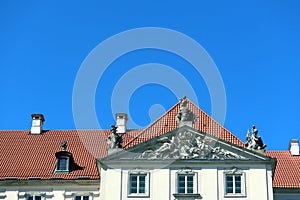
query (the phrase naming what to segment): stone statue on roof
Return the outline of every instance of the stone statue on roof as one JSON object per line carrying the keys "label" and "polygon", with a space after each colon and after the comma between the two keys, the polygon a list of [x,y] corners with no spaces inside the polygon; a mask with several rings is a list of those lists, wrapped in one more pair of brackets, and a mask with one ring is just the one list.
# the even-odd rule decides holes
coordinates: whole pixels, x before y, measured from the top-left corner
{"label": "stone statue on roof", "polygon": [[248,149],[257,150],[264,150],[267,145],[263,143],[262,139],[260,138],[262,137],[257,136],[258,132],[258,131],[254,125],[252,127],[252,133],[250,136],[250,130],[248,129],[246,136],[247,143],[246,141],[245,145]]}
{"label": "stone statue on roof", "polygon": [[107,145],[108,143],[108,148],[111,149],[122,148],[122,147],[121,143],[123,142],[123,138],[119,135],[117,133],[117,126],[113,125],[111,125],[111,133],[108,138]]}
{"label": "stone statue on roof", "polygon": [[66,151],[67,145],[67,141],[64,139],[61,143],[62,151]]}
{"label": "stone statue on roof", "polygon": [[191,112],[187,106],[187,99],[185,95],[184,97],[180,99],[180,109],[177,115],[176,116],[176,120],[179,124],[180,126],[183,125],[189,125],[194,124],[197,118],[197,116],[192,112]]}

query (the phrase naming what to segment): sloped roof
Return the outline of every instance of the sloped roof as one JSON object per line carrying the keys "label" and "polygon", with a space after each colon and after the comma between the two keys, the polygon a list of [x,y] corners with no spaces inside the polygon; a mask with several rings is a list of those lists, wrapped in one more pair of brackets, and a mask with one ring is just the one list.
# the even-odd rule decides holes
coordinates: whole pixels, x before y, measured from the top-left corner
{"label": "sloped roof", "polygon": [[[76,179],[87,176],[91,179],[100,179],[95,158],[102,158],[107,156],[107,138],[110,133],[110,130],[51,130],[45,131],[40,135],[30,135],[30,130],[2,130],[0,133],[0,180],[4,180],[7,178],[16,178],[22,180],[30,178],[34,178],[49,179],[53,178]],[[300,188],[300,156],[291,156],[288,151],[266,151],[266,155],[277,158],[277,164],[274,177],[273,187],[278,188]],[[180,107],[180,103],[178,103],[144,130],[131,130],[126,133],[123,138],[124,140],[123,144],[124,148],[128,148],[140,143],[176,129],[178,125],[175,119]],[[193,128],[202,132],[207,133],[224,140],[244,148],[243,142],[213,119],[197,106],[188,100],[188,106],[191,111],[199,117],[193,127]],[[69,174],[53,174],[55,168],[56,160],[55,153],[61,150],[61,143],[65,138],[67,141],[67,151],[72,152],[75,162],[84,169],[74,171]]]}
{"label": "sloped roof", "polygon": [[[83,177],[90,177],[90,179],[99,179],[99,174],[96,165],[96,157],[103,157],[107,155],[107,148],[106,139],[111,132],[108,130],[53,130],[45,131],[41,134],[37,135],[30,134],[30,131],[24,130],[9,130],[7,131],[0,131],[0,180],[11,178],[16,178],[22,180],[30,178],[34,178],[49,179],[53,178],[76,179]],[[68,174],[55,174],[53,173],[56,163],[55,153],[61,151],[61,142],[65,139],[67,142],[67,151],[71,152],[76,163],[84,169],[73,171]],[[137,131],[129,131],[124,140],[129,140],[136,135]]]}
{"label": "sloped roof", "polygon": [[273,181],[273,188],[291,188],[289,189],[296,188],[300,188],[300,156],[292,156],[289,151],[285,150],[287,151],[266,151],[266,155],[277,158],[277,162]]}
{"label": "sloped roof", "polygon": [[[87,176],[93,179],[98,179],[99,175],[97,170],[95,158],[101,158],[107,156],[107,140],[110,130],[48,130],[39,135],[31,135],[28,130],[13,130],[5,131],[0,131],[0,164],[0,180],[14,177],[20,179],[27,179],[31,177],[38,177],[42,179],[60,178],[69,179],[76,179],[81,176]],[[147,128],[143,130],[132,130],[127,132],[123,138],[123,145],[125,149],[135,145],[178,128],[178,125],[175,119],[180,107],[180,103],[179,102]],[[197,106],[188,100],[188,106],[191,111],[199,117],[193,128],[220,138],[243,147],[243,142],[214,120]],[[69,174],[53,174],[55,168],[56,160],[55,153],[61,150],[61,143],[64,139],[67,140],[67,151],[71,152],[76,163],[84,169],[74,171]]]}
{"label": "sloped roof", "polygon": [[[195,124],[193,124],[193,128],[202,132],[210,134],[214,136],[232,143],[242,147],[245,147],[243,142],[233,134],[221,125],[197,106],[189,100],[187,98],[188,102],[187,106],[195,115],[199,116]],[[163,134],[178,128],[178,124],[176,121],[175,116],[177,115],[180,108],[180,103],[178,103],[168,111],[134,138],[130,141],[128,143],[124,143],[124,147],[127,148],[135,145]]]}

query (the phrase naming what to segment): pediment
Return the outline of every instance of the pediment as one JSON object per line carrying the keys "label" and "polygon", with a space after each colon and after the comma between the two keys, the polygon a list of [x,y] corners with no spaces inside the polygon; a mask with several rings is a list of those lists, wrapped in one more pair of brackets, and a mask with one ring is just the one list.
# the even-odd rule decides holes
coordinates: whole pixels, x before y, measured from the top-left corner
{"label": "pediment", "polygon": [[147,141],[130,148],[108,156],[103,160],[127,160],[129,159],[133,161],[162,160],[266,160],[269,158],[261,154],[257,153],[230,143],[210,135],[196,130],[188,126],[184,126],[180,128]]}

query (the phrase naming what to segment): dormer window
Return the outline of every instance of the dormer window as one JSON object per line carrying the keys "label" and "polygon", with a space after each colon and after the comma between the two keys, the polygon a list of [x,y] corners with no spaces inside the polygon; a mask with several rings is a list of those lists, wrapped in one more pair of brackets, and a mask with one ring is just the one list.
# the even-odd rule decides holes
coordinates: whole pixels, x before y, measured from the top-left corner
{"label": "dormer window", "polygon": [[58,158],[57,163],[57,170],[60,171],[69,171],[69,158],[65,157],[60,157],[62,158]]}
{"label": "dormer window", "polygon": [[67,151],[66,150],[67,146],[67,142],[65,140],[61,143],[62,149],[63,150],[55,153],[56,159],[57,159],[55,168],[54,173],[70,173],[75,170],[77,170],[84,169],[76,164],[72,155],[73,154]]}

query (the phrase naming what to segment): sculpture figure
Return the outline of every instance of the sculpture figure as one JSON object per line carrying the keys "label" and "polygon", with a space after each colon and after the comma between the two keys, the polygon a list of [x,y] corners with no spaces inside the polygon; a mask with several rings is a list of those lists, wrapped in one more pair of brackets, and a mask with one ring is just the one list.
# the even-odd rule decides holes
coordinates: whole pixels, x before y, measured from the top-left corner
{"label": "sculpture figure", "polygon": [[258,132],[258,131],[254,125],[252,127],[252,133],[250,136],[250,130],[247,131],[246,137],[247,143],[246,141],[245,145],[248,149],[261,150],[265,149],[266,145],[267,144],[264,144],[261,138],[257,136]]}
{"label": "sculpture figure", "polygon": [[188,109],[187,104],[187,99],[185,95],[184,97],[180,99],[180,109],[177,115],[176,116],[176,120],[178,123],[187,121],[191,121],[194,124],[196,120],[197,116]]}
{"label": "sculpture figure", "polygon": [[123,142],[123,138],[115,132],[117,132],[117,126],[113,125],[111,125],[111,133],[109,137],[108,136],[108,140],[107,143],[109,148],[111,149],[118,148],[122,148],[122,147],[121,143]]}
{"label": "sculpture figure", "polygon": [[67,145],[67,141],[64,139],[61,143],[62,151],[66,151]]}
{"label": "sculpture figure", "polygon": [[164,137],[157,140],[157,146],[147,150],[135,157],[137,159],[197,159],[242,159],[244,158],[234,153],[224,149],[220,147],[214,147],[214,142],[206,139],[204,137],[198,136],[194,133],[188,131],[179,132],[176,136],[168,137]]}

